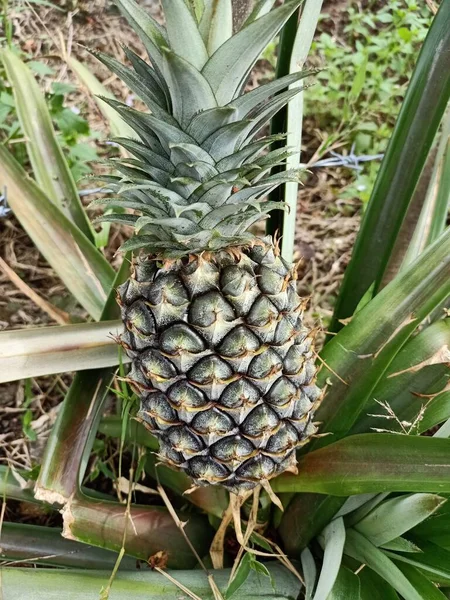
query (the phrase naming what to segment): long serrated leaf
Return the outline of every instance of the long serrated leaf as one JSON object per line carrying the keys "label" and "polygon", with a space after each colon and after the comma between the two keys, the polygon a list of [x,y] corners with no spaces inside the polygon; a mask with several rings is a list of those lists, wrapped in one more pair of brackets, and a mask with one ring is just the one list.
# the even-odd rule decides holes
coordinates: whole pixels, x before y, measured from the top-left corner
{"label": "long serrated leaf", "polygon": [[45,375],[117,365],[119,360],[117,344],[113,338],[121,332],[122,326],[121,321],[108,321],[99,323],[90,323],[33,329],[11,330],[0,332],[0,358],[2,366],[0,373],[0,383]]}
{"label": "long serrated leaf", "polygon": [[[111,576],[111,570],[87,572],[79,569],[67,570],[18,568],[14,567],[9,568],[1,567],[0,571],[2,600],[48,600],[52,596],[66,600],[99,600],[99,590],[104,588]],[[181,598],[185,600],[189,597],[185,591],[181,591],[177,584],[183,585],[184,589],[204,600],[215,600],[207,574],[195,569],[170,571],[166,573],[175,581],[170,581],[161,574],[149,569],[142,569],[134,573],[122,571],[115,572],[113,590],[110,595],[111,600],[173,600]],[[301,584],[293,574],[283,567],[272,563],[269,568],[275,582],[275,592],[271,594],[271,600],[292,600],[299,597]],[[157,513],[154,509],[150,512],[143,510],[142,519],[146,517],[155,525],[158,516],[165,528],[161,531],[156,530],[157,540],[166,541],[173,553],[177,554],[176,545],[179,540],[165,513]],[[267,577],[253,573],[240,592],[239,600],[260,600],[267,595]],[[230,573],[230,569],[214,571],[214,579],[220,589],[225,591]],[[141,547],[146,548],[151,552],[155,545],[151,534],[141,541]],[[180,545],[183,550],[181,559],[192,566],[192,560],[188,563],[187,549]],[[167,531],[167,540],[163,536],[162,531]],[[135,534],[130,527],[130,535]]]}
{"label": "long serrated leaf", "polygon": [[70,55],[67,59],[67,63],[78,78],[87,88],[94,98],[98,106],[108,123],[112,135],[126,138],[133,137],[134,133],[132,129],[120,116],[112,107],[104,103],[99,97],[100,96],[113,98],[114,97],[86,66]]}
{"label": "long serrated leaf", "polygon": [[[174,118],[159,104],[158,96],[154,94],[152,87],[148,82],[132,69],[124,65],[113,57],[103,53],[91,51],[92,55],[102,63],[113,73],[118,76],[120,80],[124,82],[126,86],[144,102],[150,110],[157,118],[162,119],[171,124],[176,125]],[[108,93],[106,97],[110,100],[113,96]]]}
{"label": "long serrated leaf", "polygon": [[305,583],[305,600],[311,600],[314,590],[316,582],[317,576],[317,569],[313,554],[307,546],[301,553],[301,559],[302,571]]}
{"label": "long serrated leaf", "polygon": [[423,249],[437,238],[445,229],[450,200],[450,107],[444,117],[434,164],[433,169],[421,213],[412,238],[400,268],[404,268],[418,256]]}
{"label": "long serrated leaf", "polygon": [[282,6],[270,12],[241,30],[226,42],[213,54],[204,67],[202,72],[209,82],[216,96],[218,104],[227,104],[238,94],[260,54],[277,33],[299,5],[302,0],[290,0]]}
{"label": "long serrated leaf", "polygon": [[[117,560],[117,554],[106,550],[92,547],[62,538],[61,529],[57,528],[18,523],[2,523],[2,547],[0,557],[2,561],[24,562],[32,563],[37,562],[42,566],[85,569],[89,570],[113,568]],[[136,561],[130,557],[125,557],[120,566],[121,570],[136,570]]]}
{"label": "long serrated leaf", "polygon": [[200,72],[185,59],[169,51],[165,51],[163,57],[164,72],[171,96],[173,113],[175,118],[183,128],[187,128],[191,121],[194,115],[217,106],[215,97],[208,82]]}
{"label": "long serrated leaf", "polygon": [[434,494],[415,494],[401,497],[403,496],[389,499],[378,506],[354,526],[357,531],[362,534],[376,546],[381,546],[389,542],[402,535],[423,521],[434,513],[442,504],[446,502],[446,499]]}
{"label": "long serrated leaf", "polygon": [[342,328],[341,320],[351,316],[365,292],[374,284],[374,293],[378,292],[394,245],[436,133],[450,97],[450,29],[448,25],[450,18],[450,0],[444,0],[440,5],[419,55],[395,128],[386,152],[354,247],[352,259],[347,269],[336,306],[331,332]]}
{"label": "long serrated leaf", "polygon": [[386,581],[407,600],[428,600],[419,594],[395,564],[382,551],[377,548],[362,535],[353,530],[348,530],[344,552],[348,555],[364,564],[368,565],[372,569]]}
{"label": "long serrated leaf", "polygon": [[200,71],[208,60],[208,54],[194,17],[183,0],[162,0],[167,31],[171,49],[173,49],[175,53],[184,58]]}
{"label": "long serrated leaf", "polygon": [[[322,6],[322,0],[305,0],[301,13],[299,25],[295,37],[289,61],[289,72],[293,73],[302,70],[308,56],[319,19]],[[300,93],[291,99],[287,108],[286,128],[287,136],[286,143],[293,151],[286,161],[286,170],[298,168],[301,156],[303,108],[304,96],[303,89]],[[290,210],[284,214],[282,231],[280,231],[281,239],[282,254],[285,259],[292,263],[294,248],[298,192],[299,182],[292,181],[285,184],[284,200]],[[299,87],[300,83],[294,83],[292,87]]]}
{"label": "long serrated leaf", "polygon": [[211,13],[211,17],[208,29],[207,42],[207,50],[210,57],[213,53],[233,35],[233,15],[232,0],[212,0],[209,4],[212,8]]}
{"label": "long serrated leaf", "polygon": [[399,600],[397,593],[386,581],[371,569],[365,565],[365,568],[360,571],[358,575],[360,582],[360,600]]}
{"label": "long serrated leaf", "polygon": [[27,151],[33,170],[34,176],[38,184],[48,197],[70,221],[74,223],[89,240],[93,241],[93,231],[80,199],[70,168],[56,136],[47,104],[31,71],[12,50],[4,49],[0,56],[5,67],[8,79],[13,89],[17,114],[26,139]]}
{"label": "long serrated leaf", "polygon": [[[127,150],[130,153],[151,165],[169,174],[173,173],[174,169],[173,165],[170,161],[153,151],[146,145],[132,138],[134,134],[133,131],[129,138],[119,137],[114,138],[113,141],[117,143]],[[115,109],[113,113],[117,114]]]}
{"label": "long serrated leaf", "polygon": [[450,551],[425,540],[420,540],[420,546],[421,552],[417,553],[401,553],[385,550],[384,553],[392,559],[401,563],[413,565],[419,569],[430,578],[437,583],[445,585],[450,585]]}
{"label": "long serrated leaf", "polygon": [[421,545],[423,540],[431,542],[439,546],[450,550],[450,503],[447,502],[435,513],[427,520],[414,528],[411,532],[410,537],[415,540],[418,545]]}
{"label": "long serrated leaf", "polygon": [[336,515],[336,518],[345,516],[356,511],[362,507],[362,506],[366,505],[376,497],[376,494],[361,494],[359,495],[350,496]]}
{"label": "long serrated leaf", "polygon": [[425,411],[423,417],[420,421],[418,429],[418,433],[423,433],[441,423],[450,419],[450,391],[446,391],[433,398],[431,403]]}
{"label": "long serrated leaf", "polygon": [[[60,408],[56,420],[50,432],[41,461],[39,476],[35,488],[35,496],[50,503],[63,505],[76,493],[83,481],[106,398],[113,380],[115,369],[107,367],[117,364],[109,361],[99,365],[96,358],[82,365],[82,371],[77,372]],[[109,353],[122,364],[127,360],[122,358],[118,347],[114,329],[108,334],[112,324],[120,333],[123,329],[118,322],[111,322],[110,319],[118,317],[120,312],[115,297],[116,289],[130,274],[129,256],[125,256],[101,313],[103,335],[108,336],[102,343],[113,341],[115,348],[109,348]],[[68,368],[76,368],[75,364]]]}
{"label": "long serrated leaf", "polygon": [[207,138],[224,126],[234,121],[235,120],[236,110],[232,107],[217,107],[203,112],[195,116],[192,120],[187,129],[187,133],[193,137],[197,142],[202,144]]}
{"label": "long serrated leaf", "polygon": [[410,552],[414,553],[423,551],[417,545],[403,537],[397,537],[392,540],[381,545],[380,547],[385,550],[390,550],[398,552],[405,552],[409,553]]}
{"label": "long serrated leaf", "polygon": [[323,422],[322,430],[335,434],[314,442],[313,447],[318,447],[346,434],[356,421],[383,375],[400,349],[423,319],[450,294],[450,228],[407,269],[400,274],[367,305],[356,314],[348,325],[327,344],[321,354],[324,365],[318,376],[319,385],[324,385],[329,377],[332,385],[316,415],[317,419]]}
{"label": "long serrated leaf", "polygon": [[[339,496],[390,491],[443,493],[450,493],[450,440],[437,438],[376,433],[350,436],[324,448],[308,453],[299,460],[299,475],[284,474],[274,479],[271,483],[275,492],[312,492]],[[285,518],[290,518],[288,509]]]}
{"label": "long serrated leaf", "polygon": [[248,578],[250,574],[251,569],[250,564],[251,556],[247,551],[241,560],[234,576],[227,588],[225,595],[226,600],[232,597],[242,586]]}
{"label": "long serrated leaf", "polygon": [[244,27],[255,20],[268,13],[271,9],[275,2],[275,0],[257,0],[250,14],[244,23]]}
{"label": "long serrated leaf", "polygon": [[397,565],[400,570],[407,578],[411,585],[413,585],[416,590],[424,600],[446,600],[447,598],[438,588],[438,587],[417,569],[409,565],[403,564],[399,564]]}
{"label": "long serrated leaf", "polygon": [[327,599],[328,600],[360,600],[360,582],[358,576],[349,569],[343,566],[340,569],[334,585]]}
{"label": "long serrated leaf", "polygon": [[[375,389],[373,396],[376,400],[370,401],[352,431],[356,433],[367,431],[371,428],[381,428],[401,432],[408,431],[412,428],[411,433],[423,432],[421,413],[424,418],[433,407],[435,400],[433,394],[437,395],[441,389],[445,389],[450,377],[447,365],[450,360],[450,319],[445,319],[434,323],[422,331],[405,345],[394,359],[380,382]],[[417,427],[411,426],[417,418]],[[383,406],[389,407],[389,414]],[[386,417],[396,415],[396,419]],[[421,408],[427,406],[425,410]]]}
{"label": "long serrated leaf", "polygon": [[126,56],[129,61],[138,75],[147,82],[147,85],[152,88],[153,93],[158,100],[161,107],[168,111],[169,107],[167,86],[165,82],[161,77],[161,73],[157,72],[151,65],[134,52],[127,47],[123,47]]}
{"label": "long serrated leaf", "polygon": [[323,531],[319,537],[319,541],[323,547],[324,553],[322,567],[314,596],[314,600],[327,600],[337,579],[341,564],[346,536],[346,531],[343,519],[340,517],[331,522]]}
{"label": "long serrated leaf", "polygon": [[163,47],[167,47],[168,43],[167,35],[164,29],[141,7],[133,0],[113,0],[133,28],[138,34],[147,50],[153,64],[161,71],[162,67],[162,58],[161,51]]}
{"label": "long serrated leaf", "polygon": [[258,87],[232,100],[229,106],[237,109],[237,112],[235,116],[236,120],[245,118],[248,114],[251,111],[260,104],[264,102],[269,98],[278,93],[292,84],[306,77],[312,73],[309,71],[303,71],[291,74],[272,81],[264,85]]}
{"label": "long serrated leaf", "polygon": [[46,259],[72,294],[94,319],[99,319],[105,301],[113,283],[114,271],[104,257],[72,222],[67,219],[26,174],[21,166],[4,147],[0,147],[0,186],[8,189],[8,202],[17,218],[38,249]]}

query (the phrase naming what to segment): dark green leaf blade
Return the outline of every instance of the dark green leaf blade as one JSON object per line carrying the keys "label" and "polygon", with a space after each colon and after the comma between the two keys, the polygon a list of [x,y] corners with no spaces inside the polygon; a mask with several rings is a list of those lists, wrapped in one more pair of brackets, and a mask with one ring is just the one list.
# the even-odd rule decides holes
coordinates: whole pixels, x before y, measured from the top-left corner
{"label": "dark green leaf blade", "polygon": [[336,331],[342,327],[339,321],[351,316],[363,295],[375,281],[375,294],[378,290],[399,230],[421,172],[450,96],[450,7],[450,0],[443,0],[422,48],[399,116],[379,173],[354,249],[352,259],[348,267],[337,303],[331,330]]}

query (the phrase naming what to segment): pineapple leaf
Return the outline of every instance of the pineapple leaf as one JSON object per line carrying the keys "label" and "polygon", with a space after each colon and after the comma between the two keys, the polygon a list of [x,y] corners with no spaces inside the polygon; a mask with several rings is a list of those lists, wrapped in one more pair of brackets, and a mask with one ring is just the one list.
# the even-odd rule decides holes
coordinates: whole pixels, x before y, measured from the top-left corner
{"label": "pineapple leaf", "polygon": [[224,126],[212,134],[203,142],[203,146],[210,155],[217,161],[233,153],[238,149],[240,144],[254,124],[252,121],[242,121],[234,122]]}
{"label": "pineapple leaf", "polygon": [[[144,214],[154,215],[158,209],[145,203],[141,201],[135,200],[130,200],[120,197],[118,198],[114,198],[102,199],[99,201],[95,201],[90,205],[92,206],[96,204],[103,204],[109,207],[113,207],[128,208],[142,212]],[[168,216],[168,213],[160,209],[160,213],[156,216],[161,217]]]}
{"label": "pineapple leaf", "polygon": [[266,14],[270,11],[274,4],[276,0],[257,0],[250,14],[245,21],[244,26],[248,25],[252,22]]}
{"label": "pineapple leaf", "polygon": [[213,166],[214,165],[214,161],[209,154],[200,147],[193,144],[187,144],[180,143],[176,144],[170,144],[170,153],[171,162],[176,166],[183,163],[199,160]]}
{"label": "pineapple leaf", "polygon": [[291,100],[295,96],[301,91],[301,88],[293,88],[295,89],[290,89],[276,96],[271,100],[266,103],[263,107],[253,114],[251,116],[251,121],[253,125],[248,135],[248,140],[250,140],[271,120],[273,116]]}
{"label": "pineapple leaf", "polygon": [[106,98],[102,98],[104,102],[105,102],[114,108],[134,130],[139,135],[146,146],[159,155],[164,158],[167,158],[167,153],[153,130],[145,121],[145,117],[151,115],[147,115],[129,107],[125,104],[113,99]]}
{"label": "pineapple leaf", "polygon": [[161,71],[162,69],[162,60],[161,51],[162,47],[166,47],[168,43],[167,35],[164,29],[143,9],[133,0],[114,0],[114,1],[133,29],[137,32],[147,51],[154,65]]}
{"label": "pineapple leaf", "polygon": [[167,172],[147,164],[146,162],[133,158],[128,158],[121,164],[126,164],[131,165],[135,167],[141,171],[141,173],[147,174],[151,179],[164,186],[168,184],[170,180],[170,176]]}
{"label": "pineapple leaf", "polygon": [[146,114],[141,114],[141,120],[144,126],[148,126],[156,135],[165,151],[170,155],[170,144],[175,143],[186,143],[191,144],[196,142],[192,138],[177,127],[160,120],[152,115]]}
{"label": "pineapple leaf", "polygon": [[138,217],[136,224],[136,228],[137,234],[146,225],[148,224],[156,226],[160,226],[164,228],[173,229],[174,231],[183,235],[187,235],[199,232],[200,230],[198,226],[190,220],[185,218],[171,218],[155,219],[147,217]]}
{"label": "pineapple leaf", "polygon": [[[207,42],[207,49],[210,56],[233,35],[233,17],[232,0],[211,0],[208,4],[210,8],[210,12],[211,16],[208,29]],[[200,23],[200,28],[205,26]]]}
{"label": "pineapple leaf", "polygon": [[187,61],[191,63],[196,69],[201,70],[207,61],[208,56],[204,41],[201,36],[195,19],[183,0],[162,0],[163,9],[166,21],[167,34],[170,42],[170,46],[178,56],[185,56]]}
{"label": "pineapple leaf", "polygon": [[232,4],[230,0],[206,0],[203,13],[200,20],[199,26],[199,30],[210,55],[223,43],[232,36],[233,23],[232,20]]}
{"label": "pineapple leaf", "polygon": [[95,219],[94,218],[94,223],[108,222],[111,223],[118,223],[124,225],[128,225],[134,227],[136,226],[137,222],[140,217],[138,215],[130,214],[118,214],[112,213],[114,214],[105,214]]}
{"label": "pineapple leaf", "polygon": [[176,175],[185,176],[189,177],[198,181],[198,182],[207,181],[219,174],[217,170],[210,164],[206,162],[202,161],[196,161],[191,163],[182,163],[177,167],[176,171]]}
{"label": "pineapple leaf", "polygon": [[208,79],[219,104],[225,104],[231,102],[241,90],[250,72],[261,53],[300,4],[302,0],[291,0],[260,18],[241,30],[235,35],[224,43],[212,56],[203,68],[203,74]]}
{"label": "pineapple leaf", "polygon": [[171,178],[171,187],[176,191],[188,201],[189,201],[192,194],[198,188],[200,184],[198,180],[187,176],[180,176]]}
{"label": "pineapple leaf", "polygon": [[391,498],[382,503],[374,509],[354,526],[355,530],[363,535],[376,546],[381,546],[399,537],[429,517],[448,500],[435,494],[418,493],[410,495]]}
{"label": "pineapple leaf", "polygon": [[[197,113],[218,106],[215,97],[208,82],[200,72],[187,61],[170,51],[165,50],[163,56],[164,73],[167,81],[171,97],[174,117],[181,125],[184,129],[191,121],[193,116]],[[156,112],[154,116],[158,116]]]}
{"label": "pineapple leaf", "polygon": [[332,590],[338,575],[342,559],[343,551],[346,538],[346,530],[342,516],[330,522],[320,534],[319,541],[324,551],[323,563],[316,590],[313,600],[327,600]]}
{"label": "pineapple leaf", "polygon": [[212,206],[218,206],[226,202],[232,192],[233,184],[231,183],[219,182],[215,181],[213,182],[209,182],[197,190],[196,195],[200,201]]}
{"label": "pineapple leaf", "polygon": [[131,91],[137,95],[147,106],[155,116],[173,124],[176,122],[171,115],[160,106],[158,96],[154,94],[152,89],[141,76],[112,57],[100,52],[90,51],[93,56],[94,56],[123,81]]}
{"label": "pineapple leaf", "polygon": [[233,107],[227,106],[229,107],[219,107],[210,109],[196,115],[192,120],[187,129],[187,133],[193,137],[200,145],[212,134],[223,126],[235,120],[237,113],[236,109]]}
{"label": "pineapple leaf", "polygon": [[245,118],[251,110],[252,110],[272,96],[296,82],[305,78],[311,75],[312,71],[303,71],[291,74],[290,74],[258,87],[234,99],[229,105],[237,109],[236,119],[241,119]]}
{"label": "pineapple leaf", "polygon": [[72,294],[94,319],[99,319],[108,294],[113,284],[114,272],[111,266],[105,258],[77,227],[56,207],[24,170],[4,146],[0,146],[0,179],[8,190],[8,201],[15,215],[36,246]]}
{"label": "pineapple leaf", "polygon": [[113,335],[117,336],[122,327],[121,322],[108,320],[97,323],[79,323],[74,325],[58,326],[8,331],[0,332],[0,353],[2,357],[2,368],[0,374],[0,383],[51,374],[91,369],[97,369],[116,365],[118,361],[118,351]]}
{"label": "pineapple leaf", "polygon": [[265,104],[260,111],[249,119],[239,121],[225,125],[220,129],[208,137],[203,143],[204,148],[208,151],[215,160],[218,161],[232,154],[242,146],[250,141],[272,117],[277,112],[294,96],[300,91],[298,89],[288,90],[280,94]]}
{"label": "pineapple leaf", "polygon": [[216,168],[221,172],[224,172],[234,168],[240,167],[245,162],[252,159],[275,141],[274,137],[279,137],[277,136],[268,136],[250,144],[249,144],[239,151],[222,159],[216,164]]}
{"label": "pineapple leaf", "polygon": [[148,82],[155,96],[156,96],[161,107],[168,111],[168,106],[167,87],[165,82],[155,70],[147,62],[126,46],[123,46],[122,49],[136,72],[143,80]]}
{"label": "pineapple leaf", "polygon": [[130,153],[143,160],[149,165],[159,169],[168,173],[172,173],[174,171],[174,167],[171,161],[154,152],[144,144],[136,140],[120,137],[112,139],[113,142],[118,144]]}

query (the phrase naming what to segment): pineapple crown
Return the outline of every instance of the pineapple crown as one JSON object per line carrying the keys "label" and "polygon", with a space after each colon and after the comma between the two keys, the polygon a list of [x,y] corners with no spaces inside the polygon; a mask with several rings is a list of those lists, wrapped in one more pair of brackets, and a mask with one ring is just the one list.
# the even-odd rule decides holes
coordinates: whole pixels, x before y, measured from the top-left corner
{"label": "pineapple crown", "polygon": [[265,201],[267,194],[282,183],[296,179],[299,173],[293,170],[271,176],[271,168],[283,164],[290,153],[286,147],[266,152],[272,142],[284,136],[268,136],[255,140],[257,135],[277,112],[300,90],[299,86],[288,89],[309,73],[303,72],[291,74],[244,93],[242,88],[261,53],[300,4],[302,0],[290,0],[269,12],[263,10],[267,2],[260,2],[239,31],[233,35],[231,0],[199,0],[192,9],[188,0],[162,0],[166,24],[165,29],[132,0],[115,0],[116,4],[140,37],[149,55],[151,65],[129,49],[124,49],[131,68],[104,54],[94,52],[95,56],[123,81],[148,106],[149,112],[142,112],[116,100],[104,98],[134,130],[139,139],[118,138],[114,139],[130,156],[113,162],[118,174],[103,178],[116,197],[100,200],[99,203],[133,210],[134,214],[106,214],[99,220],[129,224],[135,228],[135,235],[122,246],[123,251],[143,249],[154,255],[175,258],[208,250],[215,251],[226,247],[252,244],[254,237],[248,230],[255,222],[268,217],[268,210],[284,207],[282,203]]}

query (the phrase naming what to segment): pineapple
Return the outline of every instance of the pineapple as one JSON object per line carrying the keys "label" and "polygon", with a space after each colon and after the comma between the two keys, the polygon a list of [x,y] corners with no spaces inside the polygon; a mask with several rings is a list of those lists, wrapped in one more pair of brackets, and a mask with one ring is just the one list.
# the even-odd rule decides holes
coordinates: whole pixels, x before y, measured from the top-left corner
{"label": "pineapple", "polygon": [[299,89],[288,89],[306,74],[292,74],[245,93],[242,87],[260,54],[301,2],[292,0],[247,24],[235,36],[231,32],[231,1],[205,2],[202,11],[195,11],[182,0],[162,0],[167,25],[164,29],[131,0],[116,0],[116,4],[139,34],[149,54],[151,65],[125,48],[132,69],[103,54],[95,55],[127,84],[149,109],[143,113],[115,100],[107,100],[136,132],[136,139],[115,139],[130,155],[114,164],[119,174],[105,179],[116,197],[107,199],[107,205],[133,210],[133,214],[108,214],[102,219],[134,226],[135,234],[122,248],[135,253],[132,277],[117,290],[125,329],[121,342],[132,362],[130,379],[142,402],[137,416],[159,440],[161,460],[191,476],[196,485],[221,485],[239,495],[288,469],[295,470],[296,452],[316,431],[312,419],[320,394],[315,382],[313,335],[303,324],[304,301],[296,292],[296,270],[282,258],[271,238],[259,238],[250,232],[251,225],[269,216],[267,211],[281,206],[264,199],[270,191],[297,173],[270,174],[272,167],[282,165],[288,155],[286,148],[267,151],[275,136],[255,137]]}

